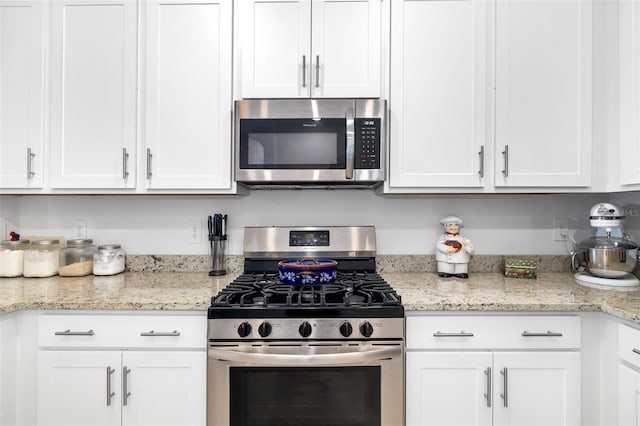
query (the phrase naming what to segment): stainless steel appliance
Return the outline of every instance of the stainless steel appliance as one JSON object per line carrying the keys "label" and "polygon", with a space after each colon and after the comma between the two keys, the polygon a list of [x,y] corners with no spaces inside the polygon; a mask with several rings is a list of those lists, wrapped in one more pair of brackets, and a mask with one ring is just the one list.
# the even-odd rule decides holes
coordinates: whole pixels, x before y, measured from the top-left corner
{"label": "stainless steel appliance", "polygon": [[384,157],[386,141],[386,101],[378,99],[273,99],[269,100],[240,100],[235,102],[235,136],[236,180],[254,188],[290,186],[336,186],[365,187],[376,186],[385,180]]}
{"label": "stainless steel appliance", "polygon": [[[306,425],[400,426],[404,424],[404,312],[399,295],[375,271],[375,229],[371,227],[245,227],[244,246],[244,273],[213,297],[208,312],[208,367],[207,426]],[[278,276],[277,262],[292,257],[330,257],[338,262],[337,278],[334,283],[318,285],[294,285],[281,283]]]}
{"label": "stainless steel appliance", "polygon": [[576,273],[575,278],[578,283],[584,283],[602,286],[625,287],[635,287],[640,285],[638,278],[631,274],[637,263],[639,246],[628,236],[624,233],[623,224],[625,220],[624,210],[616,204],[606,202],[594,205],[590,211],[590,225],[596,229],[594,236],[586,239],[575,245],[571,258],[572,267],[576,272],[580,267],[585,270]]}

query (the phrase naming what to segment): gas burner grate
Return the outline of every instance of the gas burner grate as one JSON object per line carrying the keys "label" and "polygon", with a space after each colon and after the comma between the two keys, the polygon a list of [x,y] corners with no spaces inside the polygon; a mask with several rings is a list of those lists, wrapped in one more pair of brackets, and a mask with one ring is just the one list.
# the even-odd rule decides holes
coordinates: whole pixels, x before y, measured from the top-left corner
{"label": "gas burner grate", "polygon": [[400,296],[376,273],[338,271],[337,279],[334,283],[319,285],[291,285],[281,283],[276,273],[246,273],[238,277],[229,285],[212,298],[212,306],[219,307],[229,307],[233,306],[250,307],[280,308],[285,307],[297,308],[316,307],[363,307],[392,305],[396,306],[401,304]]}

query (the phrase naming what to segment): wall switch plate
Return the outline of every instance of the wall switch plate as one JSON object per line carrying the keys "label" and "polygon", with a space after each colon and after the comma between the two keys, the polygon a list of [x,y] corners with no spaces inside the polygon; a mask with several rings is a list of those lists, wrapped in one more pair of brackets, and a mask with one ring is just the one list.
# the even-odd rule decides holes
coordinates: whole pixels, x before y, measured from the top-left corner
{"label": "wall switch plate", "polygon": [[557,218],[553,220],[553,241],[565,241],[569,232],[568,223],[569,222],[567,218]]}

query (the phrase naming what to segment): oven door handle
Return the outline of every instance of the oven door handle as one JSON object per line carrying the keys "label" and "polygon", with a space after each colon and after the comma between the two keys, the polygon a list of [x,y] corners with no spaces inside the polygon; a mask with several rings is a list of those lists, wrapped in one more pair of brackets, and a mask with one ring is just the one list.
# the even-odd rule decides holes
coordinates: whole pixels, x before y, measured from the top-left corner
{"label": "oven door handle", "polygon": [[363,351],[358,351],[342,353],[326,354],[267,354],[260,352],[244,352],[210,347],[208,350],[208,356],[217,359],[246,364],[275,365],[290,365],[295,364],[332,366],[337,365],[344,365],[376,361],[401,356],[403,349],[399,346],[388,347]]}

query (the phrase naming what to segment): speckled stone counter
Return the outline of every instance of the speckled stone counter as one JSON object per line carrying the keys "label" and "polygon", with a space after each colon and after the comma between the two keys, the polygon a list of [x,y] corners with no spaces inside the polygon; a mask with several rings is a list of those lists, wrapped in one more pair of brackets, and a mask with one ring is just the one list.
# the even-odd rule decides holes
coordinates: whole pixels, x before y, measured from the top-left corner
{"label": "speckled stone counter", "polygon": [[[572,273],[540,273],[536,280],[506,278],[498,273],[475,273],[465,280],[453,278],[443,279],[432,273],[382,272],[383,276],[400,295],[406,311],[474,311],[543,312],[587,312],[600,311],[640,324],[640,290],[624,291],[595,289],[575,283]],[[120,310],[182,310],[205,311],[210,302],[210,298],[230,282],[237,274],[231,274],[221,277],[210,277],[204,272],[129,272],[119,275],[104,277],[91,276],[81,277],[21,278],[0,278],[0,311],[8,312],[24,309]]]}

